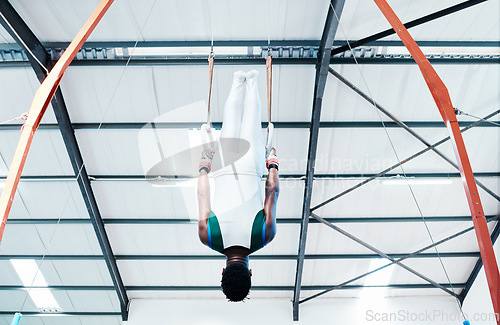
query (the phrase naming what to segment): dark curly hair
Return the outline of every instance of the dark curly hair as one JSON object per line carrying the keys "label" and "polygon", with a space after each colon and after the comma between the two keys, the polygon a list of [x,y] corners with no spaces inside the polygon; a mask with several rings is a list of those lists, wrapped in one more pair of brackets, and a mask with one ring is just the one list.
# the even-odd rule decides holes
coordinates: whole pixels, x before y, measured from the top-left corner
{"label": "dark curly hair", "polygon": [[249,292],[251,285],[251,276],[247,266],[242,263],[232,263],[227,265],[224,272],[222,276],[221,284],[222,290],[226,296],[228,300],[232,302],[236,302],[243,301],[247,296]]}

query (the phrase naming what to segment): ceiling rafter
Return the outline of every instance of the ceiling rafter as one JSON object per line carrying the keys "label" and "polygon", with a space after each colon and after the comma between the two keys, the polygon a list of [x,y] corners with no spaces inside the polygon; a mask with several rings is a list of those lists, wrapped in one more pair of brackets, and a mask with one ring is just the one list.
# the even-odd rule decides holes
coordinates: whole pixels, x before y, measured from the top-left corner
{"label": "ceiling rafter", "polygon": [[303,269],[308,226],[313,186],[315,164],[321,115],[322,102],[328,75],[328,70],[331,59],[331,50],[341,14],[344,6],[344,0],[329,0],[328,12],[320,44],[318,58],[316,65],[316,75],[315,80],[313,102],[311,124],[309,136],[309,141],[303,203],[302,208],[302,219],[299,242],[293,301],[293,320],[298,322],[299,316],[299,307],[300,293],[302,285],[302,275]]}

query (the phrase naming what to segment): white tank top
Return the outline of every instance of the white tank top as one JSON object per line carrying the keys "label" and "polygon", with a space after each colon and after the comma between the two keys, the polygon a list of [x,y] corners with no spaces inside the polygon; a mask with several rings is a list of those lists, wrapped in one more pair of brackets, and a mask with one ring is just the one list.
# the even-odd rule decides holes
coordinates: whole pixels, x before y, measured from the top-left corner
{"label": "white tank top", "polygon": [[223,249],[234,246],[242,246],[250,249],[251,241],[252,227],[256,216],[263,208],[263,204],[261,192],[261,176],[245,174],[239,175],[224,174],[215,178],[215,193],[212,211],[218,220],[223,240]]}
{"label": "white tank top", "polygon": [[[213,172],[215,186],[211,217],[215,216],[220,228],[220,233],[222,236],[222,244],[218,246],[219,250],[234,246],[238,246],[249,248],[253,245],[253,249],[262,247],[265,243],[265,224],[263,216],[263,200],[261,188],[262,184],[262,178],[265,168],[265,154],[263,145],[257,148],[252,146],[245,155],[238,160],[232,165],[226,166]],[[218,234],[218,230],[214,229],[210,229],[209,236],[210,243],[212,233]],[[258,233],[262,233],[261,240],[256,240]],[[210,225],[217,227],[212,217]],[[212,249],[216,248],[209,245]],[[252,238],[252,229],[254,233]]]}

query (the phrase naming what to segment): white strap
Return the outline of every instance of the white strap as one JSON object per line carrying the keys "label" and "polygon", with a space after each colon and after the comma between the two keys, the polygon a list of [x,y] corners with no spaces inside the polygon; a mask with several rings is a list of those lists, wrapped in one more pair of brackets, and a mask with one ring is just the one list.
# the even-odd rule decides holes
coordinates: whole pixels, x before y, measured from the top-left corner
{"label": "white strap", "polygon": [[269,122],[267,130],[266,145],[266,159],[270,155],[272,148],[273,150],[273,146],[272,142],[273,138],[274,127],[273,123]]}

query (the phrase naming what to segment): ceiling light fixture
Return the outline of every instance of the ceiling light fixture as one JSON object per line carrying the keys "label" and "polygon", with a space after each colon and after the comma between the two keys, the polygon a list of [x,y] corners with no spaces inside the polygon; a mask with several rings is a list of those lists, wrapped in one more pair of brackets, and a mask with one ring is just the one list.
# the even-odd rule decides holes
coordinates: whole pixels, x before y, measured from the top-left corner
{"label": "ceiling light fixture", "polygon": [[404,177],[399,175],[394,177],[381,179],[381,184],[386,185],[449,185],[453,183],[451,179],[447,178],[424,178]]}
{"label": "ceiling light fixture", "polygon": [[153,181],[151,181],[153,187],[165,187],[180,188],[193,187],[193,188],[197,186],[197,181],[199,181],[195,178],[191,179],[183,180],[175,180],[161,179],[163,180],[156,179]]}
{"label": "ceiling light fixture", "polygon": [[[35,260],[31,259],[9,259],[22,282],[24,286],[31,289],[24,289],[29,291],[29,295],[37,307],[42,312],[60,312],[60,307],[49,288],[39,288],[42,287],[49,287]],[[31,288],[36,287],[38,288]]]}
{"label": "ceiling light fixture", "polygon": [[[207,56],[210,52],[210,47],[144,47],[146,48],[137,47],[135,48],[116,48],[115,52],[117,56],[127,56],[127,52],[131,56],[147,57],[164,56],[179,56],[194,55]],[[214,52],[218,55],[249,55],[249,46],[214,46]],[[250,52],[260,56],[261,51],[261,47],[251,47]]]}

